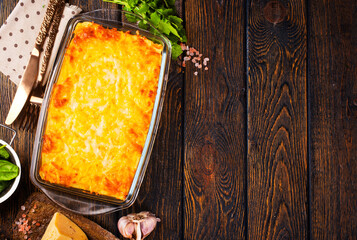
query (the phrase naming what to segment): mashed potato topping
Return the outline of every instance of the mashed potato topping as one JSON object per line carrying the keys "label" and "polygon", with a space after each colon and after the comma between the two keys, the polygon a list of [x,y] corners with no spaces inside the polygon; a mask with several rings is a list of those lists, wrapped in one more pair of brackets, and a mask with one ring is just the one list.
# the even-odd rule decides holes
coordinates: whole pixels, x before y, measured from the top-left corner
{"label": "mashed potato topping", "polygon": [[48,111],[47,123],[42,146],[42,159],[39,173],[42,179],[49,182],[88,191],[97,194],[110,196],[124,200],[128,193],[143,149],[150,123],[157,90],[161,61],[162,46],[151,41],[140,35],[135,35],[115,29],[108,29],[92,22],[84,22],[77,25],[74,33],[74,37],[69,45],[65,55],[58,80],[54,88]]}

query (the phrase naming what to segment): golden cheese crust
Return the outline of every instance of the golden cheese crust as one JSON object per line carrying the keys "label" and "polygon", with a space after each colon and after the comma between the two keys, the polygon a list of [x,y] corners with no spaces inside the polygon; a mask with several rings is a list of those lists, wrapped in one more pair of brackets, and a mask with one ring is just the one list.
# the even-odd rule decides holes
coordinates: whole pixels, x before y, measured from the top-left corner
{"label": "golden cheese crust", "polygon": [[125,199],[133,180],[146,138],[149,127],[156,95],[160,69],[162,46],[154,43],[142,36],[103,27],[97,24],[89,22],[84,22],[77,25],[74,32],[74,36],[65,54],[59,78],[54,88],[48,111],[47,123],[42,146],[42,159],[39,173],[41,178],[48,182],[81,189],[97,194],[111,196],[121,200]]}

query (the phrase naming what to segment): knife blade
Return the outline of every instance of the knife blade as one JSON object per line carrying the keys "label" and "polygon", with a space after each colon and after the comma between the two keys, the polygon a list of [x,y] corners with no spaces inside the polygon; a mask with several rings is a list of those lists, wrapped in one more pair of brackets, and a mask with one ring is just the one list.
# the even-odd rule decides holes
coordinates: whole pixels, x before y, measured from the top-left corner
{"label": "knife blade", "polygon": [[30,96],[31,91],[34,86],[37,79],[39,68],[39,62],[40,54],[52,21],[54,15],[56,11],[56,7],[59,1],[60,0],[50,0],[46,12],[45,16],[40,28],[40,31],[36,39],[36,43],[34,48],[31,53],[29,61],[19,85],[5,122],[5,124],[10,125],[15,121],[18,116],[28,100]]}
{"label": "knife blade", "polygon": [[25,70],[23,77],[20,82],[19,86],[16,93],[11,106],[9,112],[5,121],[5,124],[10,125],[14,122],[26,103],[30,95],[32,89],[37,78],[39,66],[39,59],[40,51],[36,48],[34,48],[31,54],[29,62]]}

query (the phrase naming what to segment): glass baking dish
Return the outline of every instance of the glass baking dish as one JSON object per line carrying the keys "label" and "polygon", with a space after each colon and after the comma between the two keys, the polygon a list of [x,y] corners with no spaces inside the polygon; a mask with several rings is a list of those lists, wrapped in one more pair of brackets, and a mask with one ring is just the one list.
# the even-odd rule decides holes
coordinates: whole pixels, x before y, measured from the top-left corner
{"label": "glass baking dish", "polygon": [[[141,19],[139,16],[125,11],[108,9],[101,9],[76,16],[69,21],[59,49],[56,58],[54,65],[50,74],[39,117],[34,144],[30,173],[30,178],[34,185],[43,191],[48,197],[61,206],[74,212],[87,215],[100,214],[111,212],[129,207],[135,200],[137,196],[147,168],[158,127],[164,99],[168,76],[171,56],[171,47],[170,43],[163,35],[156,31],[155,35],[145,30],[140,29],[136,24],[128,23],[125,19],[134,18]],[[148,132],[139,162],[128,194],[125,200],[120,200],[113,197],[95,194],[78,189],[52,184],[42,179],[39,174],[39,169],[41,162],[41,154],[43,142],[43,136],[45,132],[48,109],[53,88],[60,73],[63,59],[67,48],[73,36],[73,32],[76,26],[79,22],[93,22],[101,25],[106,28],[115,28],[119,31],[129,32],[141,35],[163,46],[160,71],[156,96]],[[125,20],[118,20],[118,16]],[[154,28],[148,23],[149,28]]]}

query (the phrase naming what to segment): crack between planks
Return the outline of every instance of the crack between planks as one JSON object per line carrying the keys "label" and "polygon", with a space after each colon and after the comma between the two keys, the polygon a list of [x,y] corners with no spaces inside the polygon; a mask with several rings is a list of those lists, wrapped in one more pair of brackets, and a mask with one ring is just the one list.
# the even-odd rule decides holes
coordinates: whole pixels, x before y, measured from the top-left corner
{"label": "crack between planks", "polygon": [[307,199],[307,237],[308,239],[312,239],[311,227],[311,143],[311,124],[310,126],[311,120],[310,122],[311,114],[310,98],[311,94],[310,92],[309,69],[309,51],[310,43],[309,45],[310,27],[309,29],[310,21],[310,13],[309,0],[305,0],[306,8],[305,15],[306,13],[306,89],[307,95],[306,99],[307,117],[307,144]]}
{"label": "crack between planks", "polygon": [[[185,106],[186,90],[185,92],[186,80],[184,72],[182,75],[182,89],[181,106],[182,110],[181,121],[182,125],[181,130],[181,142],[182,140],[181,147],[181,163],[182,161],[181,168],[181,203],[182,201],[181,208],[181,239],[184,240],[185,238],[185,171],[184,173],[185,167]],[[184,24],[184,25],[186,29],[185,6],[185,0],[182,0],[181,6],[182,10],[182,17]]]}
{"label": "crack between planks", "polygon": [[243,8],[245,9],[244,14],[244,35],[243,40],[244,50],[243,54],[244,64],[243,62],[245,72],[244,76],[245,86],[245,151],[244,155],[245,161],[245,179],[244,183],[245,195],[245,215],[244,220],[245,226],[244,231],[245,239],[247,240],[249,239],[248,232],[248,209],[249,211],[248,204],[248,149],[248,112],[249,110],[248,105],[249,101],[248,97],[249,75],[249,49],[248,34],[249,12],[250,0],[243,1]]}

